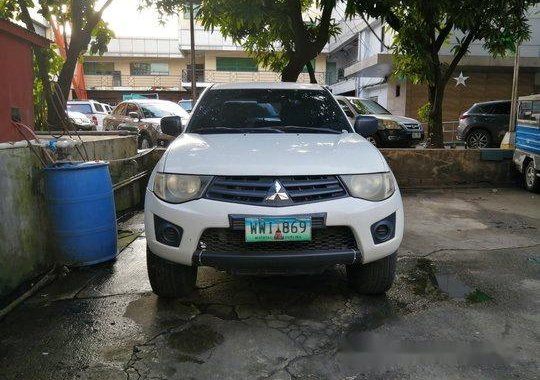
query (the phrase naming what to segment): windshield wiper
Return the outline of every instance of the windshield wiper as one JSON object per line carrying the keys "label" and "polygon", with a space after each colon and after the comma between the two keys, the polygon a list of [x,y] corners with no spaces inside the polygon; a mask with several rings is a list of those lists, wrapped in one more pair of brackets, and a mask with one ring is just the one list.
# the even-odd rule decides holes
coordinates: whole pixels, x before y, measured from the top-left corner
{"label": "windshield wiper", "polygon": [[283,131],[294,131],[298,133],[305,132],[320,133],[341,134],[343,130],[338,130],[330,128],[311,127],[305,126],[298,126],[291,125],[287,126],[279,126],[274,128],[279,129]]}

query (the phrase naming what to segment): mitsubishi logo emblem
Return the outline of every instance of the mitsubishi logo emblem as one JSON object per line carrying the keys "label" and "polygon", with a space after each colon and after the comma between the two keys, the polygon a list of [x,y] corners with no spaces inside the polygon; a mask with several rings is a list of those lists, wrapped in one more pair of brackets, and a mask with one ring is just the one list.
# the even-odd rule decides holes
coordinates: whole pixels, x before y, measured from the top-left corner
{"label": "mitsubishi logo emblem", "polygon": [[281,184],[278,180],[275,180],[272,186],[269,190],[265,198],[265,201],[287,201],[290,199],[289,196]]}

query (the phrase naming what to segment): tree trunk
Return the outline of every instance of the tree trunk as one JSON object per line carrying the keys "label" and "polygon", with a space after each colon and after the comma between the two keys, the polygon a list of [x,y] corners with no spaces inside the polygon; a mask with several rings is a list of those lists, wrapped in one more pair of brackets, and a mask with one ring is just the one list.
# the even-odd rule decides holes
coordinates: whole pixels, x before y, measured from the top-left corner
{"label": "tree trunk", "polygon": [[315,75],[313,65],[312,67],[311,61],[308,61],[308,63],[306,65],[309,75],[310,79],[310,83],[312,83],[316,84],[317,82]]}
{"label": "tree trunk", "polygon": [[303,65],[299,64],[295,61],[289,60],[289,62],[285,67],[282,72],[281,75],[282,82],[297,82],[299,76],[303,69]]}
{"label": "tree trunk", "polygon": [[442,118],[442,106],[444,94],[444,90],[446,83],[437,78],[436,82],[432,85],[429,85],[429,101],[431,108],[428,120],[429,138],[429,142],[428,146],[431,148],[444,148],[444,142]]}
{"label": "tree trunk", "polygon": [[77,37],[74,32],[67,54],[66,59],[59,74],[57,82],[58,86],[53,89],[52,106],[48,113],[48,123],[51,129],[59,130],[63,129],[62,122],[65,118],[66,103],[69,98],[73,76],[80,53],[82,50],[77,46],[87,46],[91,37],[86,38],[79,44],[74,41]]}
{"label": "tree trunk", "polygon": [[[42,83],[44,100],[46,104],[46,119],[41,121],[46,124],[48,117],[48,113],[51,112],[52,102],[52,94],[51,83],[49,77],[49,66],[47,50],[49,48],[40,48],[34,47],[34,53],[38,67],[39,79]],[[37,129],[44,129],[45,125],[39,125]]]}

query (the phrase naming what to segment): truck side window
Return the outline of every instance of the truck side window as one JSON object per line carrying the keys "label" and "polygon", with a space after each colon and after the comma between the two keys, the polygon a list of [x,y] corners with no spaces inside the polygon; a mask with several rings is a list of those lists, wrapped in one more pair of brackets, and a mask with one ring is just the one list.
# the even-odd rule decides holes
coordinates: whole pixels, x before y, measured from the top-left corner
{"label": "truck side window", "polygon": [[524,120],[530,120],[533,118],[532,113],[532,101],[524,101],[520,102],[519,110],[519,114],[518,118]]}

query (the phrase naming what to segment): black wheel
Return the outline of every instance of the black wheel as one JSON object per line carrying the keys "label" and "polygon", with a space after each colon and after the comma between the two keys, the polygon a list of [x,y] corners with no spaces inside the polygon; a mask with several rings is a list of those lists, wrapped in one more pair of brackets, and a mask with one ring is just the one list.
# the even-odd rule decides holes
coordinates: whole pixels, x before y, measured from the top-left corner
{"label": "black wheel", "polygon": [[525,188],[529,191],[538,193],[539,191],[540,193],[540,180],[538,176],[538,173],[534,166],[533,160],[529,161],[524,171],[524,182]]}
{"label": "black wheel", "polygon": [[476,129],[472,129],[469,133],[466,138],[466,144],[469,149],[476,149],[487,148],[491,146],[491,135],[486,130],[477,128]]}
{"label": "black wheel", "polygon": [[138,145],[139,149],[147,149],[152,147],[153,145],[152,141],[146,133],[143,133],[139,135],[138,141]]}
{"label": "black wheel", "polygon": [[397,251],[391,255],[371,263],[365,264],[353,264],[347,266],[347,277],[350,286],[359,293],[364,294],[372,294],[370,295],[382,294],[389,290],[392,285],[396,273],[397,255]]}
{"label": "black wheel", "polygon": [[194,290],[197,276],[197,266],[188,266],[171,262],[154,255],[147,247],[147,269],[150,282],[153,292],[160,297],[169,298],[176,298],[188,295]]}
{"label": "black wheel", "polygon": [[378,137],[375,135],[374,135],[367,137],[366,140],[373,144],[375,147],[379,147],[380,144],[379,143]]}

